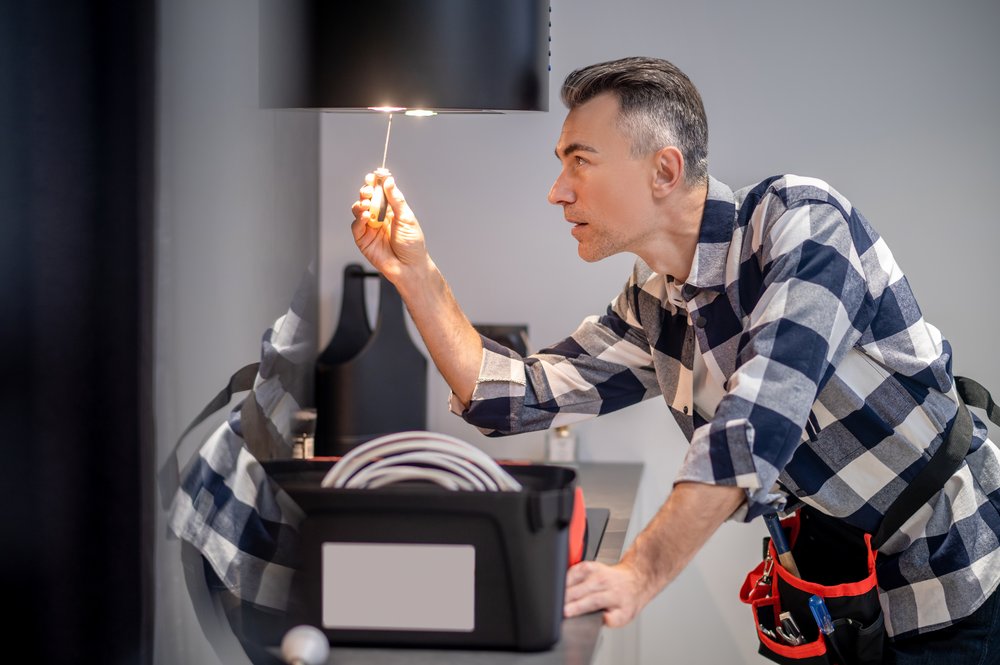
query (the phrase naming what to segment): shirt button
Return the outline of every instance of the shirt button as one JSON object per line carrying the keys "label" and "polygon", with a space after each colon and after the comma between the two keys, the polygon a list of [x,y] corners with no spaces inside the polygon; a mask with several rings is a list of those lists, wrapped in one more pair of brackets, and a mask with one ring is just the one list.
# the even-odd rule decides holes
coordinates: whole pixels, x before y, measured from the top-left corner
{"label": "shirt button", "polygon": [[682,410],[685,415],[687,415],[689,411],[689,407],[685,405]]}
{"label": "shirt button", "polygon": [[704,328],[707,323],[707,319],[703,316],[698,316],[695,321],[695,325],[700,328]]}
{"label": "shirt button", "polygon": [[690,284],[686,284],[682,287],[681,292],[682,296],[687,300],[693,298],[697,291],[697,287]]}

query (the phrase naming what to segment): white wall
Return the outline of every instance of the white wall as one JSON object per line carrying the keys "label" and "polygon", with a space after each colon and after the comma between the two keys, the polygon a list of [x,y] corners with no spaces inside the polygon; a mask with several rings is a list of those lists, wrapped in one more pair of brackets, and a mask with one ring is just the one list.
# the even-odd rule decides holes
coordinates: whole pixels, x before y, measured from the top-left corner
{"label": "white wall", "polygon": [[[581,262],[560,210],[547,204],[544,197],[559,168],[552,152],[564,115],[558,96],[559,83],[572,69],[606,59],[639,54],[666,57],[685,70],[702,92],[710,120],[710,172],[735,188],[783,171],[825,178],[852,200],[886,239],[913,285],[927,319],[942,329],[955,348],[954,368],[1000,390],[1000,357],[993,342],[1000,319],[991,290],[1000,282],[996,256],[1000,243],[1000,219],[990,193],[1000,177],[1000,133],[997,128],[1000,7],[990,0],[949,3],[903,0],[829,2],[764,0],[711,0],[703,2],[552,0],[552,71],[549,113],[394,119],[388,164],[423,225],[434,257],[473,322],[527,322],[535,348],[565,336],[584,315],[600,311],[625,281],[632,258],[621,256],[593,265]],[[759,554],[762,525],[725,525],[689,569],[645,611],[638,625],[638,661],[698,663],[758,663],[749,611],[737,601],[738,585]],[[362,260],[349,235],[350,207],[364,174],[379,165],[386,122],[379,116],[328,114],[322,117],[321,182],[321,327],[324,341],[332,333],[339,310],[342,265]],[[686,444],[661,405],[650,402],[578,427],[585,457],[604,460],[642,460],[646,463],[641,520],[649,519],[668,491]],[[489,441],[444,410],[447,388],[435,374],[431,381],[429,427],[473,440],[494,455],[540,457],[543,444],[539,433]]]}
{"label": "white wall", "polygon": [[[239,367],[259,359],[261,336],[274,320],[285,313],[303,271],[316,254],[318,207],[319,120],[316,114],[257,110],[257,3],[245,0],[167,0],[158,6],[157,112],[155,382],[157,461],[162,465],[182,430]],[[188,593],[179,541],[167,535],[164,510],[158,508],[156,527],[156,602],[154,658],[157,663],[239,664],[249,662],[225,620],[220,620],[203,586]],[[227,416],[226,408],[189,437],[179,456],[183,464],[191,458],[206,434]],[[188,562],[199,575],[199,561]]]}

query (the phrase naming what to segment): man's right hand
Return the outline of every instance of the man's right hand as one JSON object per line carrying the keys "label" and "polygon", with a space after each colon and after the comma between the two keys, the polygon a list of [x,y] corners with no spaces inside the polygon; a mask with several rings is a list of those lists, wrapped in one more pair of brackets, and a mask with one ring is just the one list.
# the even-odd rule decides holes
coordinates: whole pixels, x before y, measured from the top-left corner
{"label": "man's right hand", "polygon": [[397,288],[435,364],[460,401],[468,406],[475,387],[483,355],[481,339],[455,301],[450,289],[427,252],[422,231],[415,216],[390,175],[382,185],[391,210],[386,214],[387,223],[375,229],[368,225],[370,203],[373,192],[374,175],[370,173],[357,201],[352,206],[354,217],[352,232],[358,247],[370,263]]}
{"label": "man's right hand", "polygon": [[365,185],[361,188],[359,199],[351,206],[355,219],[352,225],[352,233],[358,247],[373,267],[396,285],[402,274],[411,268],[425,269],[429,259],[424,240],[424,235],[417,220],[391,175],[386,178],[383,187],[391,211],[387,216],[387,223],[376,229],[367,224],[370,217],[369,206],[373,193],[374,174],[368,173],[365,179]]}

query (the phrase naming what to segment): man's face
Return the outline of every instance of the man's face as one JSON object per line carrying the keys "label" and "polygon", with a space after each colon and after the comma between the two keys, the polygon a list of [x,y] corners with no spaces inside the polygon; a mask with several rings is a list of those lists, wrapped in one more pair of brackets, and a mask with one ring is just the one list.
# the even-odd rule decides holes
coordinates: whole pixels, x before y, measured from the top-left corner
{"label": "man's face", "polygon": [[618,127],[619,102],[613,93],[604,93],[569,111],[555,151],[563,167],[548,195],[549,203],[563,206],[565,219],[574,225],[571,232],[578,242],[578,254],[586,261],[593,262],[623,251],[638,253],[643,241],[649,237],[653,220],[650,187],[654,174],[653,161],[646,157],[634,158],[630,156],[631,143]]}

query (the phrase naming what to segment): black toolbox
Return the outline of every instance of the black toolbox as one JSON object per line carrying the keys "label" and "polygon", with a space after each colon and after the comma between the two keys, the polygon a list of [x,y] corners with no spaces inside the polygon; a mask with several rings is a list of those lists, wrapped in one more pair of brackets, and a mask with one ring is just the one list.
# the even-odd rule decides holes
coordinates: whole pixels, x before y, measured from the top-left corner
{"label": "black toolbox", "polygon": [[299,543],[301,566],[294,578],[289,619],[321,628],[333,644],[484,648],[536,651],[551,648],[560,638],[568,548],[568,527],[573,509],[576,474],[571,468],[537,465],[502,465],[524,488],[517,492],[452,491],[428,484],[400,484],[377,489],[325,489],[319,484],[334,462],[321,460],[283,460],[264,462],[264,469],[304,511]]}

